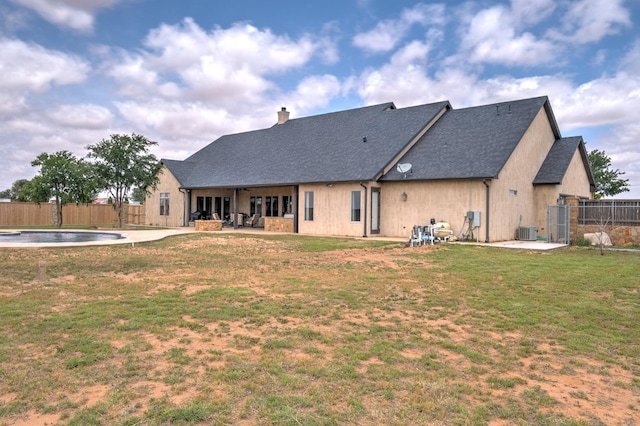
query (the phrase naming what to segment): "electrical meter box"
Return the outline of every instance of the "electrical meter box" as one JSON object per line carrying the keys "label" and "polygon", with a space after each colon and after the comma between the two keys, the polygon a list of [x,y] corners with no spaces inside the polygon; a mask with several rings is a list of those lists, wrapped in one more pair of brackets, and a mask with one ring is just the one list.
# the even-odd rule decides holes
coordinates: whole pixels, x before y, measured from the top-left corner
{"label": "electrical meter box", "polygon": [[468,211],[467,214],[467,218],[470,223],[472,223],[475,228],[476,228],[480,227],[481,223],[480,215],[480,211]]}

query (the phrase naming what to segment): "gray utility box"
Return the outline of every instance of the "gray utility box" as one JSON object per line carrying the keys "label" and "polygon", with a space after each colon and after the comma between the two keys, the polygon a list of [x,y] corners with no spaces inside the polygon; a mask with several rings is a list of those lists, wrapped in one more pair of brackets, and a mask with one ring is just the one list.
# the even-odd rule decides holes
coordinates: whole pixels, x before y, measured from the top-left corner
{"label": "gray utility box", "polygon": [[481,226],[481,224],[480,211],[468,211],[467,214],[467,218],[470,224],[471,222],[475,228],[477,228]]}
{"label": "gray utility box", "polygon": [[537,239],[537,227],[531,227],[521,226],[517,228],[516,238],[517,240],[532,241],[536,241]]}

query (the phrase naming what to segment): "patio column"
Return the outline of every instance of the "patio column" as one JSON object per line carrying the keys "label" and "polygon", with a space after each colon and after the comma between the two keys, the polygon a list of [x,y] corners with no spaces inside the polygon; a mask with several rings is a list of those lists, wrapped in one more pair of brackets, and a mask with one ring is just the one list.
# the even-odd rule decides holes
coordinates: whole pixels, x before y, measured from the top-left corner
{"label": "patio column", "polygon": [[233,225],[234,229],[238,229],[238,188],[234,188],[234,195],[233,206],[234,212]]}

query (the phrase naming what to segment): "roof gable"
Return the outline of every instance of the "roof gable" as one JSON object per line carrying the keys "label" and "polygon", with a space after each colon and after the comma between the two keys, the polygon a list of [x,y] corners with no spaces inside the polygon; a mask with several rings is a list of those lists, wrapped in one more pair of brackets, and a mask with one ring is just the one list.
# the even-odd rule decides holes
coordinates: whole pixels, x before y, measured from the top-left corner
{"label": "roof gable", "polygon": [[556,140],[550,150],[533,182],[534,185],[553,184],[561,184],[576,151],[579,150],[590,184],[594,187],[594,181],[588,160],[585,145],[582,136],[576,136]]}
{"label": "roof gable", "polygon": [[188,181],[189,177],[193,171],[194,165],[192,162],[186,161],[170,160],[166,159],[162,159],[161,163],[165,165],[183,187],[184,183]]}
{"label": "roof gable", "polygon": [[554,118],[549,116],[548,97],[540,97],[515,101],[448,111],[399,162],[412,164],[411,173],[401,173],[394,168],[381,179],[384,181],[409,180],[480,179],[485,178],[493,179],[497,177],[541,108],[545,107],[554,133],[559,134]]}

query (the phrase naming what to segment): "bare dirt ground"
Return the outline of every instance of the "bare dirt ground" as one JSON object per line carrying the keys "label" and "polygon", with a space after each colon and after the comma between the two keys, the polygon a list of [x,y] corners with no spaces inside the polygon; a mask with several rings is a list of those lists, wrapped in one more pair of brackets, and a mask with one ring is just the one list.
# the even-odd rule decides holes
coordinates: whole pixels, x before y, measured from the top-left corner
{"label": "bare dirt ground", "polygon": [[[631,383],[634,377],[631,371],[586,357],[567,358],[560,348],[547,342],[539,342],[529,354],[521,356],[509,372],[499,374],[489,368],[476,374],[472,380],[485,386],[485,394],[475,402],[479,404],[489,399],[522,401],[525,387],[537,386],[557,403],[549,404],[548,410],[590,424],[623,425],[640,425],[640,395],[637,388],[619,385]],[[131,400],[127,402],[127,409],[134,413],[141,413],[148,409],[150,400],[165,397],[179,406],[194,398],[206,370],[225,368],[225,357],[237,355],[257,365],[260,361],[260,346],[266,336],[295,329],[303,325],[300,319],[290,318],[284,323],[273,319],[268,323],[250,324],[245,320],[225,322],[224,331],[218,323],[205,323],[185,315],[183,321],[206,326],[206,330],[175,328],[172,337],[162,337],[142,331],[135,337],[147,343],[150,348],[146,353],[149,379],[136,382],[131,389]],[[380,325],[384,325],[385,318],[389,321],[423,321],[425,328],[447,329],[452,344],[463,344],[475,338],[489,339],[502,346],[515,346],[526,337],[518,333],[479,333],[470,327],[458,324],[454,316],[436,319],[417,318],[404,310],[393,311],[385,310],[371,313],[377,317]],[[406,265],[398,262],[399,249],[363,249],[327,252],[313,255],[324,257],[327,262],[350,263],[376,263],[374,268],[386,268],[398,271],[399,280]],[[183,355],[199,362],[191,362],[186,380],[177,386],[152,378],[165,376],[172,366],[166,355],[171,349],[177,347],[186,348]],[[91,407],[107,399],[111,390],[110,385],[92,384],[68,390],[68,399],[80,407]],[[338,322],[330,325],[304,324],[314,331],[330,336],[340,333],[341,324],[364,323],[370,319],[346,308]],[[52,425],[65,421],[58,413],[44,414],[32,411],[7,424],[19,426]],[[437,356],[458,371],[467,371],[474,368],[473,362],[462,354],[441,347],[430,349],[437,352]],[[252,247],[252,240],[232,239],[216,242],[236,246],[246,253],[255,250],[276,252],[281,249],[279,242],[261,242],[260,247]],[[265,286],[265,279],[258,275],[235,286],[246,286],[263,298],[279,299],[284,297],[282,293],[270,292]],[[517,381],[513,387],[488,387],[489,378],[497,375],[504,379],[513,378]],[[194,294],[207,288],[206,284],[181,284],[182,294]],[[400,354],[407,359],[418,359],[426,354],[422,349],[408,348]],[[166,283],[163,288],[173,288],[172,276],[159,270],[154,278]],[[302,362],[311,355],[296,349],[288,354],[296,362]],[[385,364],[381,359],[371,357],[360,364],[363,372],[373,364]],[[384,407],[375,406],[376,402],[364,399],[365,408],[370,412],[384,411]],[[413,262],[412,267],[432,268],[428,262],[403,258],[403,262]],[[332,347],[317,341],[320,351],[325,353],[328,362],[332,355]],[[240,424],[255,424],[257,419],[231,415]],[[120,351],[130,340],[111,340],[112,347]],[[15,399],[15,394],[0,395],[0,403],[7,404]],[[123,282],[141,280],[137,274],[121,275]],[[498,425],[512,424],[510,419],[495,419],[489,424]],[[187,243],[189,249],[209,243],[203,240]],[[225,399],[224,390],[214,388],[208,392],[220,392],[219,398]],[[430,251],[431,247],[420,247],[413,251]],[[41,353],[30,353],[32,357],[48,356]],[[75,276],[66,276],[60,279],[73,281]],[[287,294],[286,298],[297,298],[297,294]],[[216,358],[209,355],[213,351],[221,355]],[[56,308],[63,311],[67,306],[61,305]],[[475,404],[472,397],[469,405]],[[22,349],[29,354],[29,348]]]}

